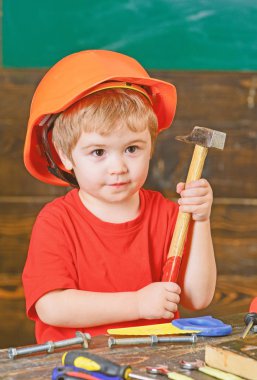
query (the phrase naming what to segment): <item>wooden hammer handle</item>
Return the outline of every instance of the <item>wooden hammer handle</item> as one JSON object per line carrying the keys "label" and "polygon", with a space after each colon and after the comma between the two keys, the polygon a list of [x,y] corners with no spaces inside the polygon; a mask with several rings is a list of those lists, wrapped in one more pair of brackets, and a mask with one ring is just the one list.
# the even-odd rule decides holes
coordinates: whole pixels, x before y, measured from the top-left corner
{"label": "wooden hammer handle", "polygon": [[[173,235],[170,247],[167,258],[167,261],[164,267],[162,281],[169,281],[176,282],[178,277],[181,262],[186,238],[191,217],[191,213],[185,213],[179,212],[178,215]],[[194,151],[186,181],[186,184],[192,181],[197,180],[201,178],[203,168],[206,156],[207,156],[208,148],[199,145],[195,145]]]}

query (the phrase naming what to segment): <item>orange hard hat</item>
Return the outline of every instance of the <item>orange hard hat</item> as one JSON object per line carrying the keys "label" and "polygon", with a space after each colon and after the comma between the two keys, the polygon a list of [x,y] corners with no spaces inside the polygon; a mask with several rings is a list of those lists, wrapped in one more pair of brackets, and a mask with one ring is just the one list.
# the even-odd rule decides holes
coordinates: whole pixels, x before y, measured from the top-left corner
{"label": "orange hard hat", "polygon": [[[69,184],[62,179],[56,177],[49,169],[49,162],[42,146],[42,129],[53,117],[66,109],[74,103],[88,94],[97,91],[97,85],[107,82],[127,82],[132,85],[141,86],[148,94],[151,100],[153,109],[157,116],[159,131],[166,129],[171,125],[175,112],[177,99],[175,86],[167,82],[150,77],[143,67],[134,59],[128,56],[115,52],[103,50],[85,50],[67,56],[55,64],[45,75],[39,84],[35,92],[32,100],[24,150],[24,161],[27,169],[31,175],[44,182],[56,185],[68,186]],[[57,165],[62,166],[59,158],[51,142],[52,141],[48,141],[50,147]]]}

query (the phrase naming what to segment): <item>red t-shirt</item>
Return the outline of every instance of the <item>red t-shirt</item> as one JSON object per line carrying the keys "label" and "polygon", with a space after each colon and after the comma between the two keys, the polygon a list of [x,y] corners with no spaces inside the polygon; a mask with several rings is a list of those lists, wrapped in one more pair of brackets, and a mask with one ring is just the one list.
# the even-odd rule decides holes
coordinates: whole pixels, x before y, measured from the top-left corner
{"label": "red t-shirt", "polygon": [[161,281],[163,268],[167,255],[178,212],[177,204],[164,198],[159,192],[140,189],[140,212],[137,218],[131,221],[117,224],[105,222],[96,217],[83,205],[78,194],[79,190],[75,189],[46,205],[39,214],[33,228],[28,255],[23,274],[23,282],[26,299],[26,306],[28,317],[34,320],[36,325],[36,340],[40,343],[50,340],[60,340],[74,336],[77,330],[89,332],[92,336],[106,333],[107,328],[151,324],[165,322],[168,320],[140,320],[86,328],[70,328],[56,327],[44,324],[39,318],[35,309],[35,304],[37,300],[47,293],[57,289],[76,289],[97,292],[119,292],[136,291],[153,282]]}

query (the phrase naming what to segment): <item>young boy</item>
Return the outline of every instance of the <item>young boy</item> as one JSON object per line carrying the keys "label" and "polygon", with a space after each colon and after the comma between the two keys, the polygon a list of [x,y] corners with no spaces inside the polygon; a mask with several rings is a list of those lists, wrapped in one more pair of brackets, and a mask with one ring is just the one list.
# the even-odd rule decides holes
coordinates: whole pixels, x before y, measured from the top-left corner
{"label": "young boy", "polygon": [[[179,303],[190,309],[205,308],[211,301],[215,290],[216,270],[209,221],[212,202],[212,191],[208,182],[203,179],[186,185],[179,183],[176,190],[180,194],[179,205],[166,199],[160,193],[142,189],[146,178],[157,133],[169,127],[174,116],[176,104],[176,93],[174,85],[150,77],[140,64],[132,58],[110,51],[95,50],[76,53],[66,57],[49,70],[37,88],[32,101],[24,154],[25,164],[30,173],[40,180],[57,185],[71,185],[75,188],[63,196],[46,205],[38,215],[32,233],[28,256],[23,274],[23,278],[28,316],[35,321],[37,341],[58,340],[74,336],[76,330],[86,331],[94,335],[106,333],[107,328],[165,322],[176,317]],[[179,279],[179,284],[161,281],[163,267],[166,261],[179,207],[184,212],[191,212],[193,220]]]}

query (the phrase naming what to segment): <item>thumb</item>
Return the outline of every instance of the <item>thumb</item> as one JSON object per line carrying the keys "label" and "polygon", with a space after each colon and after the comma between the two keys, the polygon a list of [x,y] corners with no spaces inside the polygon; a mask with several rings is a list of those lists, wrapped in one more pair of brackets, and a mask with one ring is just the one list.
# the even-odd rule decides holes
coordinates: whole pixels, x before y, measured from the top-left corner
{"label": "thumb", "polygon": [[185,183],[181,182],[177,184],[176,189],[176,191],[179,195],[185,188]]}

